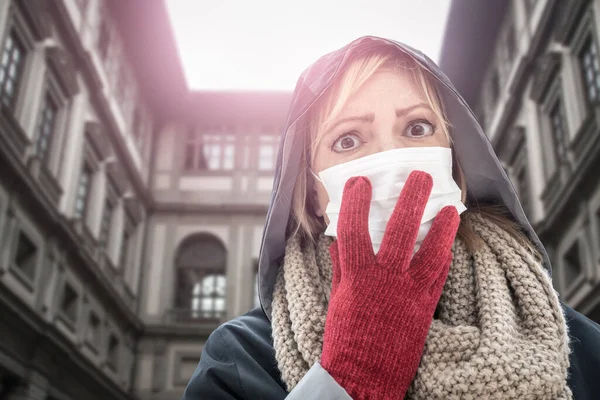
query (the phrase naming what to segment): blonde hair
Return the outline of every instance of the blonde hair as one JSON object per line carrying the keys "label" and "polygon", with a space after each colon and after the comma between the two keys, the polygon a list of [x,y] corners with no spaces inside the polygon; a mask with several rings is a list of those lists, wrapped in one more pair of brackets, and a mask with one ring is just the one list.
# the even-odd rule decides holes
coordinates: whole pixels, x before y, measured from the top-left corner
{"label": "blonde hair", "polygon": [[[324,219],[316,215],[311,191],[315,183],[310,168],[314,163],[315,154],[324,133],[335,120],[349,99],[360,89],[362,85],[378,71],[385,69],[409,72],[421,95],[427,102],[433,112],[441,123],[441,127],[452,147],[451,125],[446,116],[443,103],[436,88],[436,79],[431,73],[412,58],[388,46],[360,55],[353,59],[332,85],[315,103],[308,112],[303,126],[297,128],[296,134],[305,134],[309,139],[302,150],[300,166],[293,193],[290,223],[288,225],[288,236],[301,235],[304,240],[314,241],[317,235],[323,232],[326,227]],[[491,219],[539,257],[535,249],[517,223],[513,221],[505,208],[497,206],[476,205],[475,209],[470,207],[465,213],[474,212],[480,213]],[[474,251],[483,243],[469,225],[466,218],[462,218],[458,234],[464,241],[469,249]],[[453,160],[453,176],[457,184],[461,189],[463,203],[467,204],[467,185],[465,176],[452,148]]]}

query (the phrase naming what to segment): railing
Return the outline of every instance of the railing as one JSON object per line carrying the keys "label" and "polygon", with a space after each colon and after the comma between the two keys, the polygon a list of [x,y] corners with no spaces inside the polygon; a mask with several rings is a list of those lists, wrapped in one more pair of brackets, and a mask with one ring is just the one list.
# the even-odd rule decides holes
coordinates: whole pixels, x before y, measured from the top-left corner
{"label": "railing", "polygon": [[168,324],[185,324],[183,325],[198,324],[212,325],[219,324],[225,318],[224,313],[221,313],[213,311],[207,311],[190,309],[180,308],[174,308],[166,311],[163,317],[163,323]]}

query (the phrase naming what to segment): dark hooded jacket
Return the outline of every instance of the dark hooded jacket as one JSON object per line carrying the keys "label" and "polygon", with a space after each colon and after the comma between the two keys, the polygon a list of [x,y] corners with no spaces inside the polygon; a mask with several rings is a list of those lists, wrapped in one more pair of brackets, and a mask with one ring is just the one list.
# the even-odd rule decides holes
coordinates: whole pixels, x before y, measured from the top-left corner
{"label": "dark hooded jacket", "polygon": [[[402,43],[374,37],[363,37],[334,52],[325,55],[303,73],[296,86],[279,149],[275,179],[263,237],[259,261],[259,292],[261,307],[222,325],[211,334],[204,347],[199,364],[189,383],[182,400],[218,399],[350,399],[349,395],[317,362],[289,394],[281,380],[275,357],[270,320],[272,299],[276,273],[284,254],[286,230],[290,213],[292,194],[301,158],[301,149],[305,144],[305,135],[296,133],[297,128],[304,126],[307,111],[328,88],[352,58],[381,46],[391,46],[413,58],[437,79],[439,92],[448,118],[452,125],[453,148],[464,171],[469,189],[469,199],[500,204],[506,207],[527,233],[544,258],[544,265],[551,274],[551,267],[546,251],[526,217],[513,187],[492,148],[491,144],[476,120],[471,109],[435,63],[422,53]],[[569,307],[564,307],[571,340],[571,352],[568,382],[576,400],[600,399],[600,326]]]}

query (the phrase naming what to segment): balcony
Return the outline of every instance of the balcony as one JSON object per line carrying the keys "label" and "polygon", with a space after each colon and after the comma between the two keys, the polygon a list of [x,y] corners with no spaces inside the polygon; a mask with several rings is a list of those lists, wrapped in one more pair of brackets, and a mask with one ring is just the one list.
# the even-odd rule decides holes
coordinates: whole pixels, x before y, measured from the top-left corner
{"label": "balcony", "polygon": [[174,308],[166,311],[163,317],[163,323],[169,325],[203,325],[216,327],[223,321],[224,315],[221,313],[211,312],[207,312],[199,310],[180,308]]}
{"label": "balcony", "polygon": [[206,318],[201,316],[199,310],[186,309],[182,308],[173,308],[165,311],[160,322],[152,323],[147,323],[145,332],[149,337],[162,338],[168,340],[175,338],[192,338],[195,340],[201,337],[208,337],[218,326],[226,321],[224,314],[221,318],[213,317]]}

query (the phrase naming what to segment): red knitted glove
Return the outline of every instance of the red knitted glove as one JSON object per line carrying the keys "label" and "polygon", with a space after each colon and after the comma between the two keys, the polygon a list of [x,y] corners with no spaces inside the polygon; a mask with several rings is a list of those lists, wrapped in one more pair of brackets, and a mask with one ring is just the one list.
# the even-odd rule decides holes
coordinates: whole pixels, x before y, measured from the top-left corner
{"label": "red knitted glove", "polygon": [[330,248],[333,265],[333,284],[326,320],[321,364],[340,385],[355,399],[403,399],[417,371],[429,328],[447,276],[452,256],[451,248],[461,219],[453,206],[444,207],[436,217],[429,232],[417,253],[413,256],[413,250],[424,209],[432,188],[432,176],[420,171],[413,171],[409,177],[388,223],[378,255],[374,254],[368,230],[368,216],[372,192],[370,182],[364,177],[351,178],[345,185],[338,225],[337,238]]}

